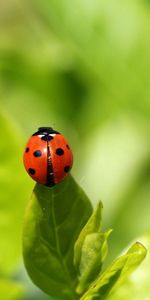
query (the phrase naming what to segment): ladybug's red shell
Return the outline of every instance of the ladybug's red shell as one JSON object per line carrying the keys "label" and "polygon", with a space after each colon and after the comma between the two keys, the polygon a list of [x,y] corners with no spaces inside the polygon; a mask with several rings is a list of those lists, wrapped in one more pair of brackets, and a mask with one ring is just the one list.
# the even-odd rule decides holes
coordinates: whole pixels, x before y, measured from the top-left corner
{"label": "ladybug's red shell", "polygon": [[35,133],[29,140],[26,146],[23,159],[25,167],[29,175],[36,181],[41,184],[49,186],[53,186],[58,183],[62,181],[64,177],[68,175],[73,163],[73,155],[69,145],[66,139],[59,133],[51,128],[42,127],[44,128],[39,128],[38,132]]}

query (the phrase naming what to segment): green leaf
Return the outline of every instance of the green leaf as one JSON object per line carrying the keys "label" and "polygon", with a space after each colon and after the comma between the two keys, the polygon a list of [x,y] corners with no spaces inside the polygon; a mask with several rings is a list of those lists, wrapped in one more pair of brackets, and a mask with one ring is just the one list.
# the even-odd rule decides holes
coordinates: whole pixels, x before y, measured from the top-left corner
{"label": "green leaf", "polygon": [[150,299],[150,286],[149,282],[150,274],[150,232],[139,238],[139,240],[145,245],[148,250],[148,252],[146,258],[140,267],[125,280],[124,284],[120,286],[116,289],[114,289],[114,292],[107,298],[110,300],[127,300],[125,299],[132,300],[146,300]]}
{"label": "green leaf", "polygon": [[44,186],[37,184],[34,190],[26,212],[23,236],[23,252],[25,265],[29,275],[34,283],[45,292],[57,299],[71,300],[72,299],[79,299],[75,292],[75,288],[77,281],[77,277],[75,269],[73,265],[73,252],[74,244],[83,226],[84,226],[92,212],[92,207],[86,195],[73,179],[70,174],[63,182],[57,185],[52,188],[48,188]]}
{"label": "green leaf", "polygon": [[102,300],[106,298],[106,297],[114,287],[116,288],[117,286],[121,284],[124,279],[132,272],[136,269],[136,268],[142,261],[145,257],[147,252],[145,248],[142,244],[137,242],[138,243],[133,244],[126,254],[120,257],[115,261],[112,264],[91,286],[89,290],[82,296],[81,300]]}
{"label": "green leaf", "polygon": [[6,300],[20,300],[24,298],[23,295],[24,297],[24,290],[23,286],[20,285],[20,284],[3,279],[0,279],[0,293],[1,299]]}
{"label": "green leaf", "polygon": [[103,206],[101,202],[99,202],[96,208],[86,224],[82,230],[75,244],[74,251],[74,263],[77,269],[79,274],[78,276],[79,282],[76,290],[78,294],[82,294],[89,285],[96,277],[100,272],[104,259],[107,253],[107,239],[111,231],[111,230],[104,233],[100,232],[101,224],[101,218],[102,210]]}
{"label": "green leaf", "polygon": [[97,276],[100,272],[102,267],[102,264],[107,254],[108,249],[107,242],[108,237],[112,230],[109,230],[103,233],[92,233],[87,235],[83,244],[82,250],[82,254],[81,259],[79,271],[80,271],[79,279],[79,283],[76,290],[81,295],[90,284]]}
{"label": "green leaf", "polygon": [[85,239],[88,234],[92,233],[97,232],[100,230],[101,222],[101,216],[103,205],[102,207],[102,202],[99,202],[96,209],[94,211],[92,215],[85,226],[84,227],[81,232],[75,244],[74,251],[74,263],[77,269],[78,268],[79,268],[80,263],[81,259],[82,251],[82,247]]}

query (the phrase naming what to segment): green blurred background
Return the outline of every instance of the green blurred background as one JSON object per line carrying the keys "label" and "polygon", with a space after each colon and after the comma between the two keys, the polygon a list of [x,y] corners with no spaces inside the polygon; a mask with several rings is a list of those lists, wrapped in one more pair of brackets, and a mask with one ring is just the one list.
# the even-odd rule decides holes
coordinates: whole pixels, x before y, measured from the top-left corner
{"label": "green blurred background", "polygon": [[134,239],[148,231],[150,227],[150,142],[149,136],[150,128],[150,1],[146,0],[78,0],[74,1],[64,0],[21,0],[0,0],[0,122],[1,136],[0,159],[0,295],[2,300],[44,300],[49,298],[43,294],[30,282],[23,266],[21,255],[21,238],[24,210],[31,193],[34,183],[25,172],[22,163],[22,155],[26,141],[31,134],[40,126],[51,126],[64,134],[69,140],[74,152],[74,167],[72,171],[73,175],[89,196],[94,205],[100,198],[104,204],[104,213],[103,220],[104,228],[111,226],[114,230],[109,244],[110,252],[107,263],[113,259],[125,247]]}

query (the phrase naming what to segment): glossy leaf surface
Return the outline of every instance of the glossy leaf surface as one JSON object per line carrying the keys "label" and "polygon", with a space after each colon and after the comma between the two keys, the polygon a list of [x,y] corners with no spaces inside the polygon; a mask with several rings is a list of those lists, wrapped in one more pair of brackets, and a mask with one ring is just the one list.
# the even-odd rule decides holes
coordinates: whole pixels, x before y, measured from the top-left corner
{"label": "glossy leaf surface", "polygon": [[131,247],[126,254],[120,257],[115,261],[112,264],[91,286],[89,290],[85,293],[81,299],[82,300],[99,300],[106,299],[107,295],[111,292],[113,288],[117,286],[125,280],[125,279],[142,261],[145,257],[147,252],[145,248],[142,244],[138,243],[134,243]]}
{"label": "glossy leaf surface", "polygon": [[70,175],[63,182],[52,188],[48,188],[37,184],[34,190],[26,212],[24,228],[23,249],[25,266],[33,282],[41,289],[56,299],[60,299],[69,300],[78,298],[75,292],[75,287],[77,283],[77,277],[75,269],[73,265],[73,252],[74,244],[83,226],[84,226],[92,212],[92,207],[87,197]]}
{"label": "glossy leaf surface", "polygon": [[92,233],[86,236],[82,249],[82,253],[80,265],[80,270],[79,283],[77,289],[78,293],[81,294],[85,291],[85,289],[89,287],[90,283],[94,281],[94,280],[100,272],[102,267],[103,262],[107,254],[108,250],[107,240],[109,235],[111,232],[111,230],[109,230],[105,232],[96,233]]}
{"label": "glossy leaf surface", "polygon": [[107,254],[107,239],[111,231],[111,229],[104,233],[100,231],[101,223],[102,203],[100,202],[97,206],[95,210],[82,230],[75,244],[74,253],[74,262],[78,271],[78,276],[79,282],[76,290],[77,290],[78,294],[82,294],[89,286],[92,281],[94,281],[97,276],[101,270],[102,264]]}
{"label": "glossy leaf surface", "polygon": [[94,232],[98,232],[100,230],[101,222],[102,204],[101,202],[100,202],[90,218],[87,223],[84,227],[80,233],[80,234],[75,244],[74,251],[74,262],[76,267],[78,268],[80,263],[82,252],[82,247],[85,239],[87,235]]}
{"label": "glossy leaf surface", "polygon": [[150,283],[149,285],[150,272],[150,232],[149,232],[139,239],[146,247],[148,250],[146,257],[140,267],[127,278],[123,284],[116,289],[114,291],[108,298],[108,300],[127,300],[125,299],[132,300],[148,300],[150,297]]}

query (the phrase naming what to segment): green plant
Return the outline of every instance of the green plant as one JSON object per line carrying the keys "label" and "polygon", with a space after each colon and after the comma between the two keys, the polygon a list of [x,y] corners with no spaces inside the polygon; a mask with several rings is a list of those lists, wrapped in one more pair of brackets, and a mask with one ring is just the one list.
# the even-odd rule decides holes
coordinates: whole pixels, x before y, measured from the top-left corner
{"label": "green plant", "polygon": [[53,188],[49,188],[36,184],[26,212],[23,236],[23,252],[25,265],[29,275],[34,283],[42,290],[55,299],[73,300],[77,299],[86,300],[104,299],[114,291],[125,279],[142,261],[145,257],[147,252],[144,246],[138,242],[133,244],[127,252],[112,263],[109,267],[102,271],[102,266],[108,251],[107,240],[112,229],[103,232],[101,229],[101,223],[102,203],[100,202],[92,213],[92,205],[83,191],[74,180],[70,174],[63,182]]}

